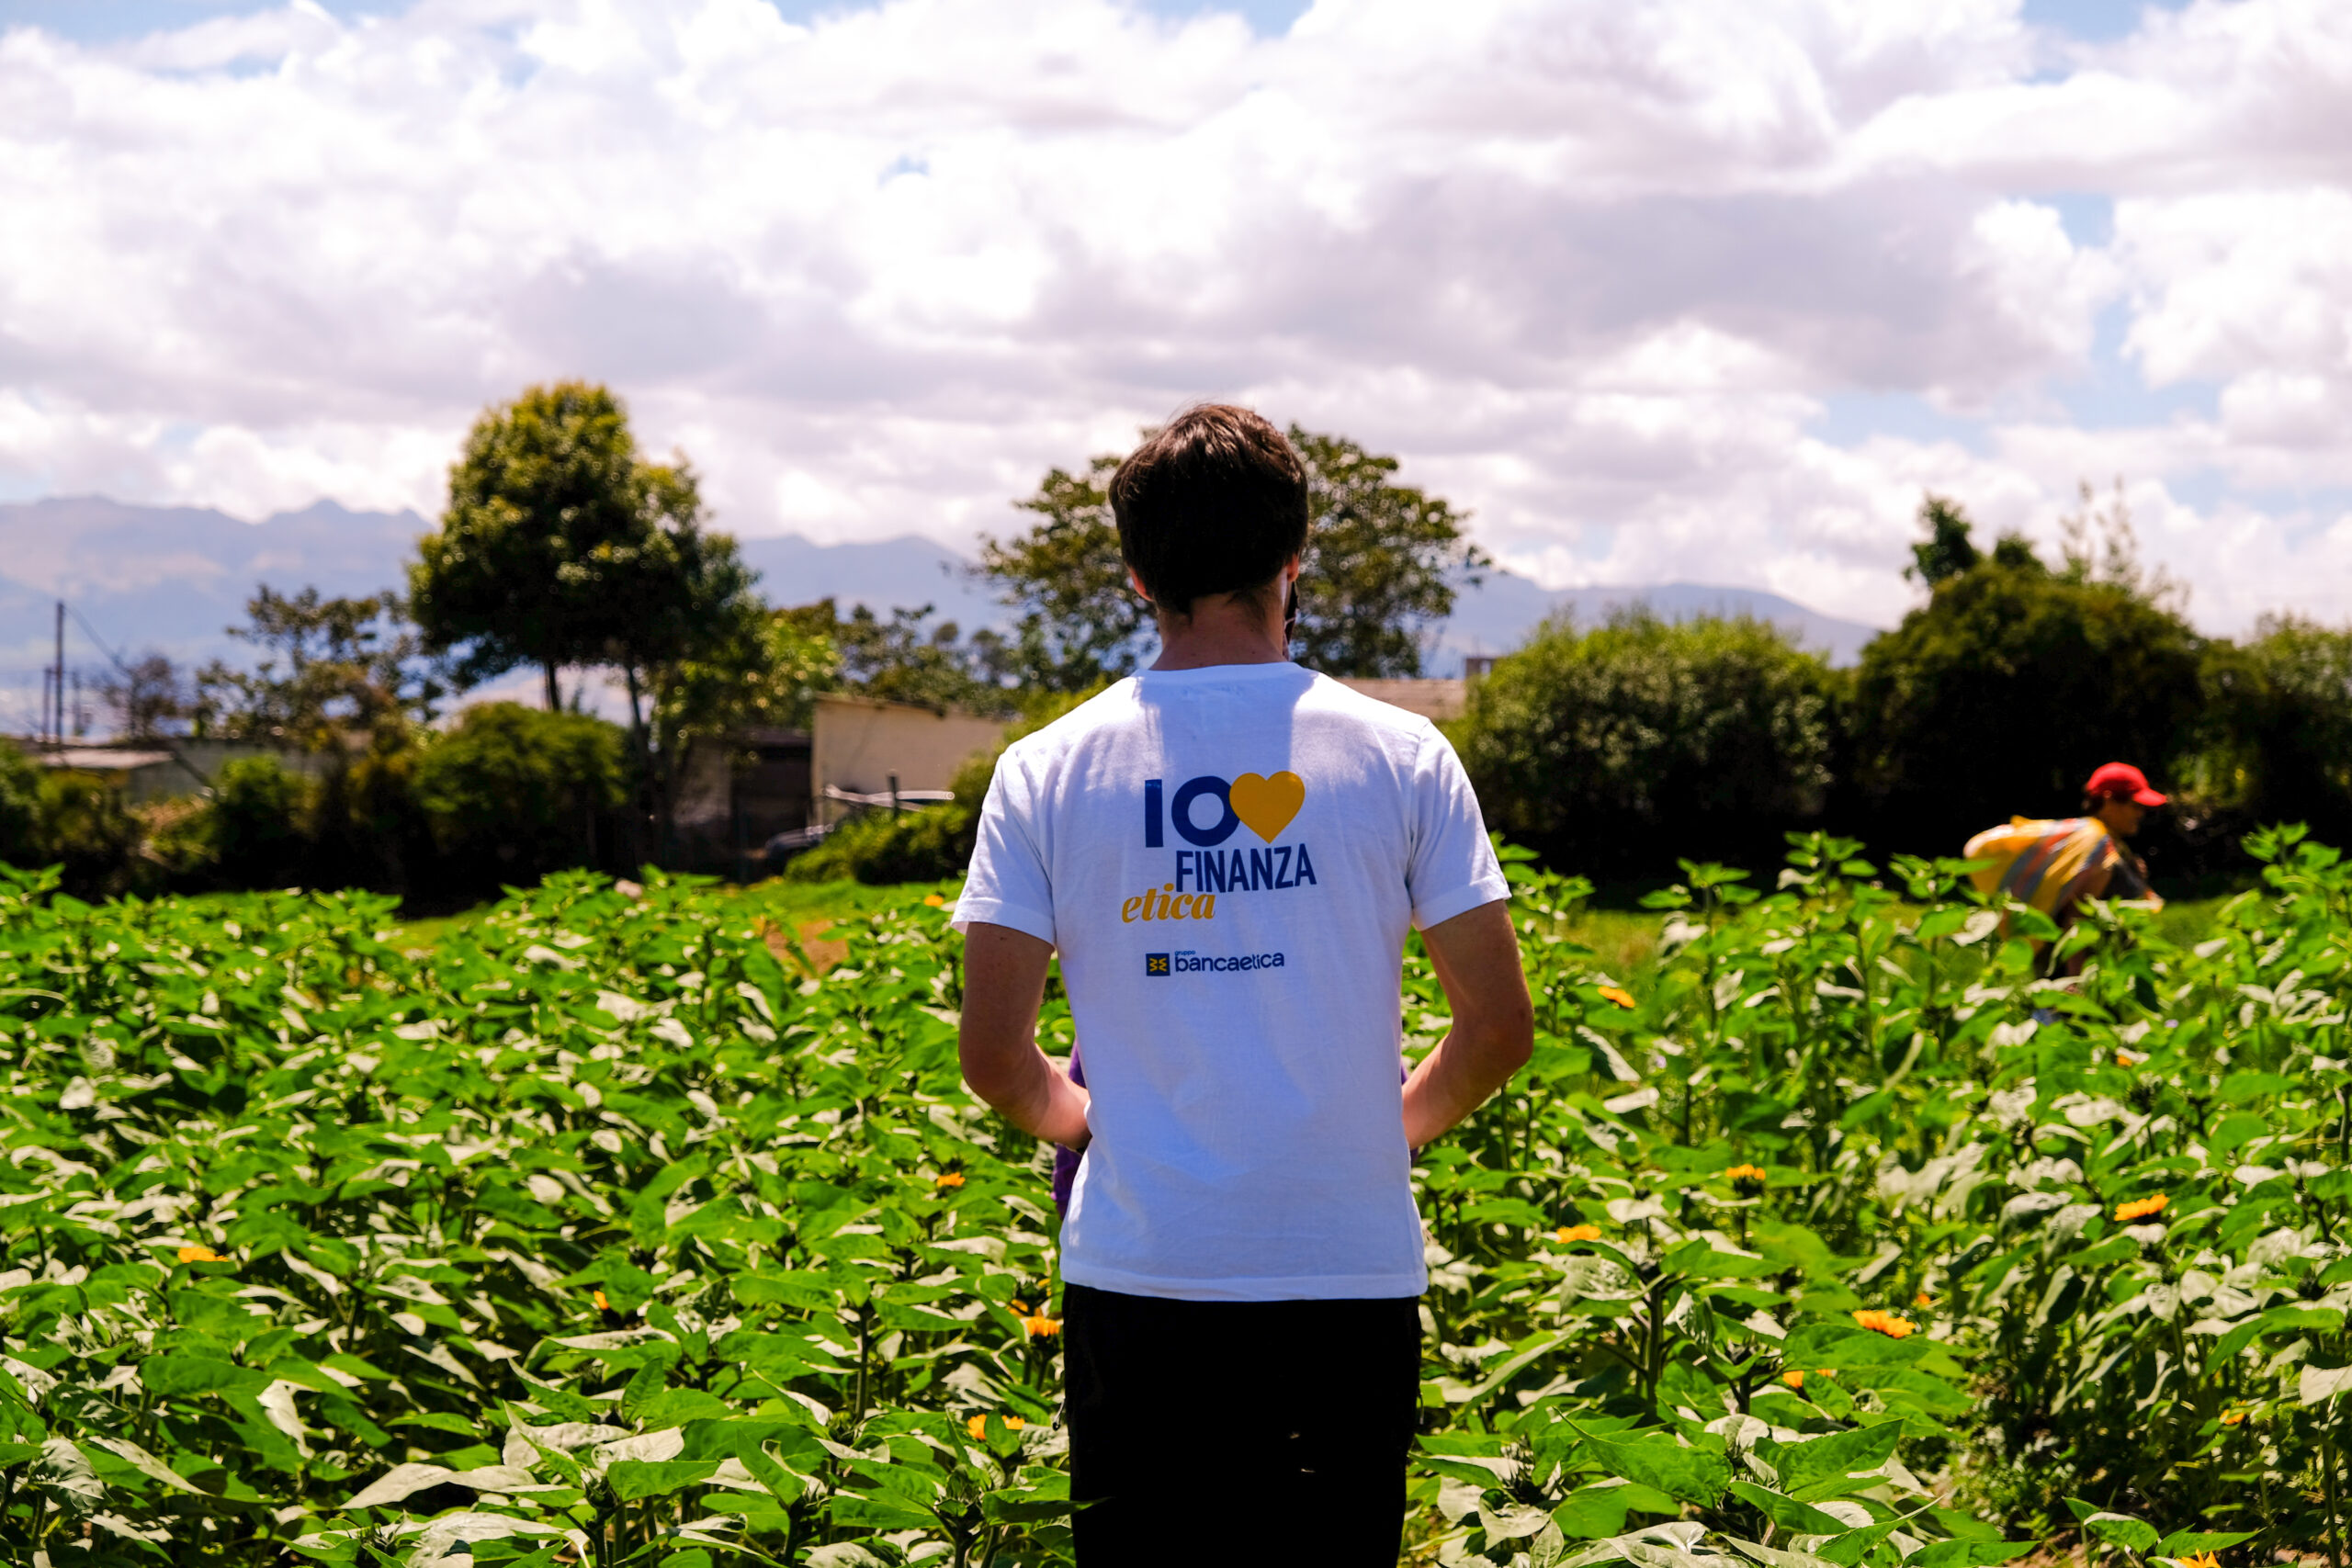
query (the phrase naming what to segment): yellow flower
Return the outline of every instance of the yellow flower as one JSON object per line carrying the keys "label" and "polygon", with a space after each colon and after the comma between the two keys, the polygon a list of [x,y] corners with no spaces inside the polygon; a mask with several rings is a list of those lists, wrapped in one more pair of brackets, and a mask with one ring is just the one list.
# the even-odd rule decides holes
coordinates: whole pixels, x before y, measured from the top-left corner
{"label": "yellow flower", "polygon": [[231,1261],[206,1246],[197,1245],[178,1248],[177,1258],[180,1263],[207,1262],[222,1262]]}
{"label": "yellow flower", "polygon": [[1042,1310],[1036,1314],[1024,1317],[1022,1321],[1030,1337],[1036,1338],[1051,1337],[1059,1335],[1062,1325],[1060,1321],[1046,1316]]}
{"label": "yellow flower", "polygon": [[1907,1319],[1896,1314],[1874,1310],[1861,1310],[1852,1314],[1855,1322],[1861,1327],[1877,1332],[1895,1339],[1905,1338],[1916,1331],[1916,1325]]}
{"label": "yellow flower", "polygon": [[1753,1197],[1761,1193],[1766,1186],[1768,1173],[1760,1167],[1751,1164],[1740,1164],[1731,1168],[1723,1174],[1738,1194],[1744,1197]]}
{"label": "yellow flower", "polygon": [[951,1189],[959,1188],[965,1184],[966,1179],[962,1173],[951,1171],[942,1174],[935,1179],[935,1185],[941,1189]]}
{"label": "yellow flower", "polygon": [[935,894],[926,896],[922,902],[928,907],[936,908],[944,906],[944,901],[942,896]]}
{"label": "yellow flower", "polygon": [[1010,1308],[1016,1315],[1026,1317],[1028,1311],[1026,1305],[1022,1302],[1016,1299],[1009,1302]]}
{"label": "yellow flower", "polygon": [[[974,1440],[985,1440],[988,1417],[984,1415],[975,1415],[969,1418],[967,1424],[967,1430]],[[1001,1418],[1007,1430],[1017,1431],[1023,1429],[1025,1423],[1022,1418],[1014,1416],[1005,1416]]]}
{"label": "yellow flower", "polygon": [[2209,1551],[2201,1554],[2193,1554],[2177,1559],[2179,1568],[2220,1568],[2217,1554]]}
{"label": "yellow flower", "polygon": [[1605,999],[1622,1008],[1631,1010],[1637,1006],[1635,998],[1625,989],[1612,986],[1602,986],[1598,987],[1599,994]]}
{"label": "yellow flower", "polygon": [[2119,1049],[2115,1055],[2115,1065],[2120,1067],[2131,1067],[2139,1065],[2148,1059],[2144,1054],[2137,1054]]}
{"label": "yellow flower", "polygon": [[608,1312],[612,1310],[606,1293],[600,1290],[593,1292],[593,1298],[594,1303],[599,1311]]}
{"label": "yellow flower", "polygon": [[1806,1376],[1805,1372],[1800,1370],[1783,1371],[1781,1380],[1785,1385],[1793,1390],[1802,1390]]}
{"label": "yellow flower", "polygon": [[2250,1412],[2244,1406],[2224,1412],[2220,1417],[2221,1424],[2226,1427],[2234,1427],[2244,1423]]}
{"label": "yellow flower", "polygon": [[1933,1298],[1928,1292],[1920,1291],[1915,1298],[1915,1305],[1919,1309],[1924,1310],[1930,1309],[1933,1305]]}
{"label": "yellow flower", "polygon": [[1602,1233],[1597,1225],[1586,1224],[1561,1227],[1555,1231],[1555,1238],[1558,1243],[1565,1245],[1586,1241],[1599,1240]]}
{"label": "yellow flower", "polygon": [[2122,1203],[2115,1211],[2115,1220],[2127,1223],[2159,1213],[2168,1206],[2168,1196],[2159,1194],[2149,1198]]}

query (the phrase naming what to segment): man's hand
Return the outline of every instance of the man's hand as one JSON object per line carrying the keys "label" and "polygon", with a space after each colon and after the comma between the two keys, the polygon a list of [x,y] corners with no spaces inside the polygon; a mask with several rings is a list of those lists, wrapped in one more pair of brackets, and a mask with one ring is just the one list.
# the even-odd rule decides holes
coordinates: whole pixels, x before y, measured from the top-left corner
{"label": "man's hand", "polygon": [[1036,1047],[1034,1037],[1053,946],[1024,932],[984,922],[972,922],[966,937],[963,1007],[959,1032],[959,1060],[966,1083],[983,1100],[1033,1136],[1080,1149],[1088,1140],[1088,1095]]}
{"label": "man's hand", "polygon": [[1464,913],[1421,932],[1451,1008],[1453,1026],[1412,1074],[1404,1090],[1404,1127],[1408,1146],[1418,1148],[1436,1139],[1500,1088],[1532,1056],[1533,1019],[1507,902],[1498,900]]}

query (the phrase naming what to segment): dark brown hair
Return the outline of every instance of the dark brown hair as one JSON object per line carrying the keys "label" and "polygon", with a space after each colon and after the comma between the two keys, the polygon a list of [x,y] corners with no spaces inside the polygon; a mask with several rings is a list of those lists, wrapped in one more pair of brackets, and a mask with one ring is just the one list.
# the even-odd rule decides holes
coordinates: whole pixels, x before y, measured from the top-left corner
{"label": "dark brown hair", "polygon": [[1159,611],[1188,616],[1197,598],[1220,593],[1249,593],[1268,588],[1288,559],[1303,551],[1308,533],[1309,507],[1305,465],[1280,430],[1255,412],[1230,405],[1203,404],[1185,410],[1131,453],[1112,478],[1109,491],[1123,556]]}

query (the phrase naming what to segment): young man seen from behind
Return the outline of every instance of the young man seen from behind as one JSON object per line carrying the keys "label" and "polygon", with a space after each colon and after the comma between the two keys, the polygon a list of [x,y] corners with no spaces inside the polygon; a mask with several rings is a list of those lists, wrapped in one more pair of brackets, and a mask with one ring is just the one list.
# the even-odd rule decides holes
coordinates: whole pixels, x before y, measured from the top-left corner
{"label": "young man seen from behind", "polygon": [[[1411,1154],[1476,1109],[1529,1057],[1532,1021],[1501,875],[1459,760],[1431,724],[1290,663],[1285,614],[1307,538],[1308,500],[1302,462],[1275,427],[1248,410],[1211,405],[1188,410],[1127,457],[1110,485],[1124,557],[1163,638],[1158,662],[1006,750],[989,790],[957,923],[967,936],[961,1064],[973,1091],[1031,1134],[1086,1151],[1062,1233],[1066,1391],[1079,1562],[1087,1568],[1227,1561],[1247,1517],[1250,1546],[1340,1568],[1396,1562],[1417,1400],[1424,1244],[1409,1186]],[[1453,1029],[1399,1087],[1401,948],[1419,927],[1452,1007]],[[1056,951],[1085,1055],[1085,1089],[1036,1049],[1034,1027]]]}

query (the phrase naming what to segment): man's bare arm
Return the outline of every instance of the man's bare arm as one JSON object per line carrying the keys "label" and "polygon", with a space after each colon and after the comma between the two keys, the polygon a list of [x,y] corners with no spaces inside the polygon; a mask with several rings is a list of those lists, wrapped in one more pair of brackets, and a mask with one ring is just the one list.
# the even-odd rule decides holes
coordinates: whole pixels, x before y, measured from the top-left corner
{"label": "man's bare arm", "polygon": [[1446,1035],[1414,1071],[1404,1090],[1404,1126],[1408,1145],[1417,1148],[1435,1140],[1499,1089],[1532,1056],[1533,1019],[1508,904],[1496,900],[1428,929],[1421,933],[1449,1002],[1453,1023]]}
{"label": "man's bare arm", "polygon": [[1035,1029],[1053,946],[1023,931],[975,921],[967,928],[965,953],[964,998],[959,1033],[959,1059],[965,1081],[980,1099],[1032,1135],[1075,1148],[1086,1144],[1088,1096],[1035,1044]]}

